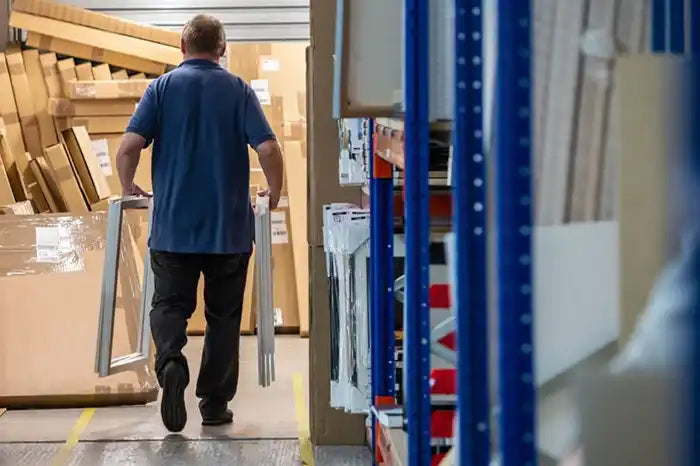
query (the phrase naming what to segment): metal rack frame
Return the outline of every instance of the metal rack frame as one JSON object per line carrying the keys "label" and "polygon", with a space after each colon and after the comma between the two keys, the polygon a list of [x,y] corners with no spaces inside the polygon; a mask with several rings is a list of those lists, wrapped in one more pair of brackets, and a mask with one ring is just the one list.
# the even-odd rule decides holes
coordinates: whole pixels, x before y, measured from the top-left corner
{"label": "metal rack frame", "polygon": [[[533,368],[531,254],[532,213],[530,160],[531,156],[531,3],[500,0],[498,26],[497,157],[499,305],[500,395],[503,406],[500,423],[502,459],[505,466],[536,464],[534,372]],[[486,465],[490,463],[490,405],[488,383],[487,240],[486,151],[484,145],[484,115],[483,16],[485,0],[455,0],[455,73],[453,229],[457,246],[456,265],[460,282],[454,293],[457,331],[459,464]],[[451,323],[431,333],[429,307],[430,232],[429,227],[429,22],[427,1],[405,0],[405,160],[405,197],[406,273],[403,293],[405,304],[404,335],[404,376],[409,466],[431,464],[430,404],[429,380],[431,340],[449,330]],[[386,173],[386,161],[373,156],[371,191],[372,214],[371,245],[372,391],[374,396],[393,394],[387,360],[392,362],[393,333],[387,324],[393,313],[392,184]]]}

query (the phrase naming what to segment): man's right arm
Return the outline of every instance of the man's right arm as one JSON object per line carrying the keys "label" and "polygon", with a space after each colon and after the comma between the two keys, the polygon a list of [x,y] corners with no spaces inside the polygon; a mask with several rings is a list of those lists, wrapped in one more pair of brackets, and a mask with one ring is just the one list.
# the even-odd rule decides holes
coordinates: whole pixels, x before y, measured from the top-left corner
{"label": "man's right arm", "polygon": [[279,202],[281,194],[284,173],[282,153],[279,143],[276,140],[272,139],[259,144],[255,149],[258,154],[260,164],[267,180],[270,192],[270,208],[275,209]]}
{"label": "man's right arm", "polygon": [[268,183],[271,209],[275,209],[279,202],[282,188],[284,167],[281,148],[266,118],[257,96],[252,89],[247,88],[245,126],[246,136],[248,144],[256,150],[262,168]]}

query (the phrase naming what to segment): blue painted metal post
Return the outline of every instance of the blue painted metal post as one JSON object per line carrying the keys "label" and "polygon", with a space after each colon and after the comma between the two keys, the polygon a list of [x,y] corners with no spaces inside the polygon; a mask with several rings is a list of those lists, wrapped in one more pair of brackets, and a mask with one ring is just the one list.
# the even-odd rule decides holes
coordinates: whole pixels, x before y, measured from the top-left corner
{"label": "blue painted metal post", "polygon": [[663,52],[667,51],[667,46],[668,42],[667,37],[667,28],[666,26],[668,17],[669,17],[667,9],[668,0],[652,0],[651,7],[651,23],[652,27],[651,40],[651,50],[654,52]]}
{"label": "blue painted metal post", "polygon": [[[651,9],[651,24],[652,28],[651,41],[651,48],[653,52],[659,53],[668,52],[674,54],[681,54],[685,53],[686,45],[686,30],[685,15],[686,5],[685,0],[652,0]],[[690,5],[691,10],[694,6],[695,0],[691,0]]]}
{"label": "blue painted metal post", "polygon": [[460,466],[487,466],[490,462],[488,347],[487,285],[486,272],[486,177],[483,129],[484,116],[483,107],[483,0],[455,0],[456,54],[454,128],[454,215],[453,230],[455,234],[457,276],[461,278],[456,287],[456,307],[457,325],[459,446]]}
{"label": "blue painted metal post", "polygon": [[429,180],[429,45],[429,8],[427,0],[405,0],[405,175],[406,263],[404,338],[405,370],[404,378],[408,437],[408,466],[428,466],[431,460],[429,375],[430,365],[429,278],[430,255]]}
{"label": "blue painted metal post", "polygon": [[498,0],[497,104],[496,111],[498,257],[499,275],[499,388],[501,404],[500,439],[503,466],[533,466],[537,465],[535,431],[536,400],[535,396],[533,350],[532,261],[532,219],[531,158],[532,154],[531,61],[532,57],[531,40],[531,1]]}
{"label": "blue painted metal post", "polygon": [[689,17],[690,52],[694,58],[700,56],[700,2],[694,0],[690,2],[688,13]]}
{"label": "blue painted metal post", "polygon": [[[374,137],[370,141],[370,265],[370,329],[371,341],[370,345],[371,357],[371,403],[375,403],[378,397],[387,396],[394,396],[395,365],[394,360],[394,299],[393,234],[394,223],[392,166],[374,155]],[[373,452],[377,451],[376,419],[372,416],[372,440]],[[375,134],[373,121],[370,125],[370,134]]]}

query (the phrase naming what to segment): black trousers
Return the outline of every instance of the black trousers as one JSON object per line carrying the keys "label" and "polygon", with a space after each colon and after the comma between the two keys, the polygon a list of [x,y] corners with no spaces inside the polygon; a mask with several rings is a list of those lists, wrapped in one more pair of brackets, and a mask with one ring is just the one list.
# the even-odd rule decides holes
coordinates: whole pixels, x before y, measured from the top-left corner
{"label": "black trousers", "polygon": [[182,351],[187,341],[186,329],[188,320],[194,312],[197,304],[197,291],[200,274],[204,275],[205,314],[207,323],[202,360],[196,390],[202,412],[215,412],[225,409],[227,403],[233,399],[237,390],[239,371],[239,346],[243,299],[250,254],[221,255],[207,254],[182,254],[151,251],[151,261],[154,278],[154,293],[150,317],[151,329],[156,349],[156,373],[161,386],[163,369],[170,360],[182,364],[189,375],[187,363]]}

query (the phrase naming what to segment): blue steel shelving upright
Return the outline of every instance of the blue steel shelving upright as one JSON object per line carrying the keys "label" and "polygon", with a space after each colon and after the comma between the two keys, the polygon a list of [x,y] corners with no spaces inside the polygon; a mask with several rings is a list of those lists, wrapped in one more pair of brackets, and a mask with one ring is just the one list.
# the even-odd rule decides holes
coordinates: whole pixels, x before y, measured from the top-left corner
{"label": "blue steel shelving upright", "polygon": [[406,241],[405,280],[404,355],[405,364],[404,383],[408,438],[408,466],[424,466],[431,463],[430,404],[430,321],[429,298],[430,237],[429,196],[429,7],[427,0],[405,0],[405,67],[404,71],[405,79],[405,233]]}
{"label": "blue steel shelving upright", "polygon": [[453,115],[453,128],[454,188],[453,193],[456,272],[460,279],[453,294],[456,298],[454,305],[457,323],[458,442],[461,465],[485,466],[490,463],[490,411],[488,373],[488,325],[486,260],[487,254],[486,148],[484,144],[484,110],[483,106],[484,78],[483,48],[484,0],[455,0],[455,103]]}

